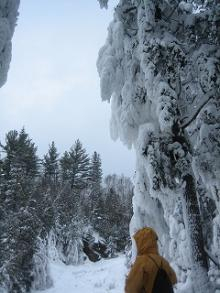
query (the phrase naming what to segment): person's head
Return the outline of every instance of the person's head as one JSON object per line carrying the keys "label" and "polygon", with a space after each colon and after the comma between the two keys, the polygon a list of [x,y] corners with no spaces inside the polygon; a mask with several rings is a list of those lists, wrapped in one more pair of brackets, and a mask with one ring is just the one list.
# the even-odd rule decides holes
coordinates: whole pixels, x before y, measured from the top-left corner
{"label": "person's head", "polygon": [[133,237],[135,240],[137,247],[137,252],[140,256],[140,254],[152,253],[156,253],[158,252],[158,248],[157,243],[158,237],[156,233],[152,228],[148,227],[144,227],[136,232]]}

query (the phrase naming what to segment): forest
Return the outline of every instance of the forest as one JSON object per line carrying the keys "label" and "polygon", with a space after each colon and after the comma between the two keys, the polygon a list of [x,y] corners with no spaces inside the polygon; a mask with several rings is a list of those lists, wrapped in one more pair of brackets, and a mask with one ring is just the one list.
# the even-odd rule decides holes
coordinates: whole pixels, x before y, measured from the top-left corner
{"label": "forest", "polygon": [[104,258],[111,258],[129,248],[129,224],[132,214],[132,207],[133,185],[130,179],[120,175],[108,175],[103,178],[101,157],[96,151],[89,157],[80,140],[76,140],[72,147],[60,156],[53,141],[50,145],[47,153],[41,160],[37,154],[37,148],[23,127],[21,131],[12,130],[5,135],[5,143],[1,143],[0,178],[0,228],[1,232],[0,241],[0,261],[1,265],[0,276],[0,285],[8,292],[27,292],[31,289],[44,289],[51,286],[52,282],[48,269],[48,263],[50,259],[58,259],[67,265],[74,265],[82,263],[87,259],[94,262]]}

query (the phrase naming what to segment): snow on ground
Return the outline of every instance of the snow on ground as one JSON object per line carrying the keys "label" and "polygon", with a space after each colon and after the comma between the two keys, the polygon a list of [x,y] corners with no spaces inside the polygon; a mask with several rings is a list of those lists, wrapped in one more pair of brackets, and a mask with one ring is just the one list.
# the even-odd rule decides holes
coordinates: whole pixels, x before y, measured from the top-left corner
{"label": "snow on ground", "polygon": [[102,260],[98,262],[94,263],[88,261],[84,264],[75,266],[68,266],[60,262],[51,262],[50,267],[51,273],[54,284],[52,288],[42,291],[34,291],[40,293],[40,292],[47,293],[89,293],[87,292],[96,293],[105,293],[109,292],[114,293],[120,293],[124,292],[124,283],[126,271],[125,262],[125,256],[120,256],[109,260]]}

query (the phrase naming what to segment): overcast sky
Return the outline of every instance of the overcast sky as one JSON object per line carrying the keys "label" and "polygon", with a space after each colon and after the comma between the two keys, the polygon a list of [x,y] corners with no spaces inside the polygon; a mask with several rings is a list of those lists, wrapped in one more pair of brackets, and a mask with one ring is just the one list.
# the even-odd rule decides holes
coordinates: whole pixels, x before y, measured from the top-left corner
{"label": "overcast sky", "polygon": [[1,90],[1,113],[0,118],[1,132],[0,137],[2,141],[6,132],[12,129],[20,130],[24,126],[31,137],[38,147],[38,153],[41,157],[47,152],[49,143],[54,140],[60,154],[69,149],[78,137],[90,154],[95,150],[101,154],[104,174],[115,173],[132,176],[134,172],[134,152],[130,151],[119,141],[115,142],[111,140],[109,132],[110,104],[101,102],[99,87],[99,79],[96,67],[96,62],[99,49],[104,43],[107,36],[107,27],[112,18],[113,8],[116,1],[112,0],[108,10],[101,10],[96,0],[81,1],[75,0],[21,0],[20,14],[13,41],[13,47],[12,60],[6,85]]}

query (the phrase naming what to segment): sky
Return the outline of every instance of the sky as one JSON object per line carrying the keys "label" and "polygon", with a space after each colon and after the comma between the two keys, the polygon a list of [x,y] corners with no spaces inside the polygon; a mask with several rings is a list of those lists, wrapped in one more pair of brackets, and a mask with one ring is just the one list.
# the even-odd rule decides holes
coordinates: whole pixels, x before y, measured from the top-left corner
{"label": "sky", "polygon": [[134,174],[135,167],[133,150],[129,150],[119,141],[113,142],[110,137],[109,124],[111,108],[110,104],[102,102],[100,96],[99,79],[96,67],[96,62],[99,50],[104,43],[107,36],[107,28],[113,16],[113,8],[117,1],[111,0],[108,11],[100,8],[97,0],[82,1],[74,0],[22,0],[20,5],[18,22],[13,39],[12,58],[7,83],[0,89],[1,105],[0,126],[1,124],[0,140],[4,142],[5,133],[12,129],[20,130],[24,126],[27,132],[38,147],[38,154],[41,158],[48,150],[49,144],[54,140],[60,154],[69,149],[78,137],[90,155],[96,150],[101,156],[104,175],[115,173],[130,176]]}

